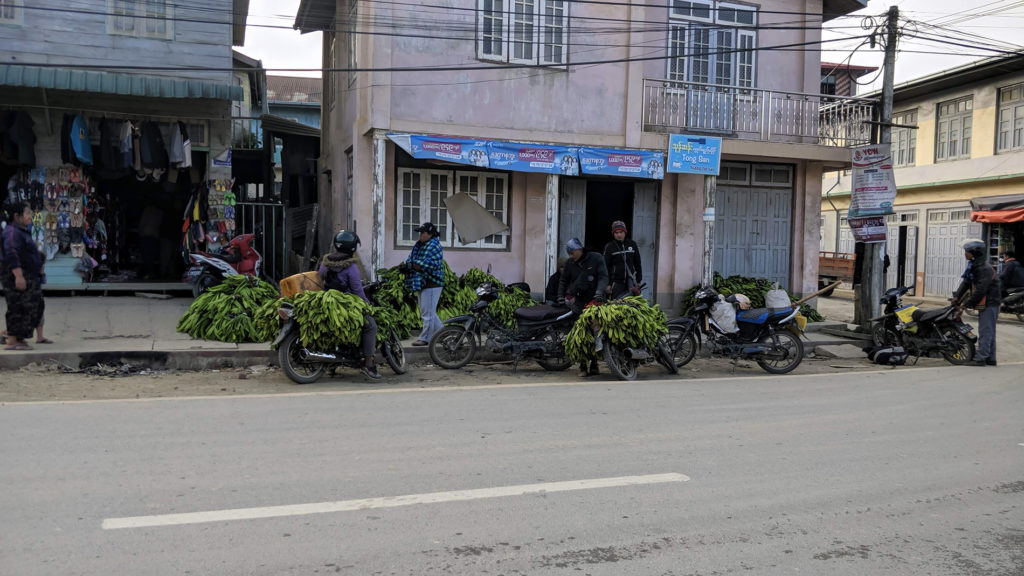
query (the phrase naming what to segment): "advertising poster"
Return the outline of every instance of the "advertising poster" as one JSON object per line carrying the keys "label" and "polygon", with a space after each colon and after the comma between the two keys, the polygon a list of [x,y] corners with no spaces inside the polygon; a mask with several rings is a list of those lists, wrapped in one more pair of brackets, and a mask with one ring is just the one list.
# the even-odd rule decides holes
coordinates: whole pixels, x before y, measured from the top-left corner
{"label": "advertising poster", "polygon": [[852,152],[852,161],[851,200],[848,214],[851,219],[867,216],[891,214],[897,192],[893,172],[892,162],[889,145],[873,145],[854,148]]}
{"label": "advertising poster", "polygon": [[865,216],[867,217],[848,218],[848,222],[856,242],[871,243],[886,242],[887,236],[887,226],[884,216]]}
{"label": "advertising poster", "polygon": [[525,172],[536,172],[574,176],[579,175],[579,168],[577,156],[577,148],[508,142],[496,142],[492,141],[487,143],[489,165],[491,169]]}
{"label": "advertising poster", "polygon": [[483,141],[439,136],[428,136],[401,134],[388,134],[388,137],[413,157],[419,159],[431,159],[463,164],[484,168],[488,168],[487,141]]}
{"label": "advertising poster", "polygon": [[719,175],[722,143],[721,137],[700,136],[671,134],[669,143],[667,172],[674,173],[685,173],[709,175]]}
{"label": "advertising poster", "polygon": [[584,174],[595,174],[656,179],[664,179],[664,155],[660,152],[637,150],[579,148],[580,172]]}

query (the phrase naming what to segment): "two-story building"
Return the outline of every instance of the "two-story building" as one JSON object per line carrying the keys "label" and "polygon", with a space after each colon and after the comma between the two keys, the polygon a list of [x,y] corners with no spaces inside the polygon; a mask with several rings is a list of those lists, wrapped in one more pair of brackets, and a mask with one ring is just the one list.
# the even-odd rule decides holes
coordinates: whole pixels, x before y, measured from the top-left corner
{"label": "two-story building", "polygon": [[[958,285],[965,266],[962,245],[967,239],[976,238],[987,240],[993,260],[1004,250],[1024,248],[1024,61],[1023,55],[1005,55],[982,60],[896,85],[894,92],[892,156],[898,193],[895,202],[895,213],[888,216],[887,252],[890,260],[885,286],[913,285],[918,296],[948,297]],[[827,173],[823,181],[821,250],[854,253],[854,242],[846,221],[850,192],[850,175],[843,172]]]}
{"label": "two-story building", "polygon": [[[180,284],[186,263],[182,253],[185,239],[220,237],[234,232],[230,206],[215,183],[231,179],[231,165],[213,162],[216,156],[226,157],[232,142],[232,106],[246,95],[236,74],[231,46],[243,44],[248,6],[247,0],[206,0],[185,5],[163,0],[136,2],[85,0],[74,3],[13,1],[0,3],[0,106],[6,118],[0,125],[1,133],[14,121],[29,132],[19,150],[33,155],[15,158],[5,154],[0,164],[0,181],[20,199],[29,201],[40,217],[35,226],[37,242],[47,255],[48,288],[83,290],[113,288],[116,283],[136,289]],[[190,230],[183,234],[185,210],[207,189],[215,193],[192,212]],[[91,272],[81,266],[91,255],[98,265]]]}
{"label": "two-story building", "polygon": [[[822,171],[850,165],[848,146],[867,142],[870,101],[819,95],[821,23],[866,6],[858,0],[730,2],[719,0],[694,0],[658,6],[605,2],[457,0],[445,9],[426,4],[405,6],[353,0],[303,0],[296,18],[297,29],[325,32],[322,169],[334,177],[321,180],[322,244],[333,230],[353,227],[363,239],[363,257],[374,269],[399,263],[417,239],[416,227],[425,220],[437,224],[447,261],[456,272],[489,265],[505,282],[526,281],[539,293],[569,237],[578,237],[591,249],[602,250],[614,220],[624,220],[641,250],[646,294],[667,308],[677,308],[681,292],[701,281],[706,218],[713,223],[714,269],[720,273],[773,278],[797,293],[815,290]],[[663,170],[670,132],[723,137],[720,173],[715,179]],[[464,242],[445,200],[464,193],[507,226],[507,231]],[[377,24],[400,20],[403,28],[385,34]]]}

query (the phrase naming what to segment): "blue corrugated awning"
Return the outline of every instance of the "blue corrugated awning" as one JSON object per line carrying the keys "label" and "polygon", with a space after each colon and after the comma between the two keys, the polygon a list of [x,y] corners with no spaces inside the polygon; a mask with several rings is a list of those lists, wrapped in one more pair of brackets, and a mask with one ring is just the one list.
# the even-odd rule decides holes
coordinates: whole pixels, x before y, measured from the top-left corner
{"label": "blue corrugated awning", "polygon": [[15,65],[0,65],[0,86],[10,86],[111,94],[130,96],[164,98],[212,99],[240,101],[245,98],[242,86],[202,81],[178,79],[157,76],[70,69]]}

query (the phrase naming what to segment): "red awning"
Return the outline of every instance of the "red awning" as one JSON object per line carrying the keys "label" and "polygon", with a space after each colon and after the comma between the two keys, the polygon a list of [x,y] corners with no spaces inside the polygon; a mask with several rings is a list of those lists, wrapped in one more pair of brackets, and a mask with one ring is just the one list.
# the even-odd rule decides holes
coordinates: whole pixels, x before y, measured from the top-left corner
{"label": "red awning", "polygon": [[1024,221],[1024,208],[1018,209],[1006,210],[972,211],[971,220],[975,222],[992,223],[1003,223],[1020,222]]}

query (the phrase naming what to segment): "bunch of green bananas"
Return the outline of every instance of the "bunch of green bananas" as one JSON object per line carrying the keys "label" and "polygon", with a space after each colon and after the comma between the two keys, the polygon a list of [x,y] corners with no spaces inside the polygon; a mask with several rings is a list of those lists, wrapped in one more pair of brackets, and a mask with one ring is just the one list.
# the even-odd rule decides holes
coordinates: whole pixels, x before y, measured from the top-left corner
{"label": "bunch of green bananas", "polygon": [[291,299],[280,298],[273,300],[269,300],[255,310],[252,316],[252,332],[254,341],[259,342],[271,342],[277,335],[281,326],[281,322],[278,312],[283,303],[291,303]]}
{"label": "bunch of green bananas", "polygon": [[[750,299],[752,308],[759,308],[764,307],[766,293],[774,288],[775,281],[763,278],[753,278],[736,275],[728,277],[722,277],[717,271],[713,277],[713,288],[723,296],[741,293]],[[695,295],[700,286],[696,285],[684,292],[682,300],[683,308],[683,314],[686,314],[696,301]],[[800,309],[800,313],[807,318],[809,322],[819,322],[824,321],[824,317],[808,304],[803,304]],[[798,300],[792,293],[787,291],[791,301]]]}
{"label": "bunch of green bananas", "polygon": [[462,276],[460,280],[462,286],[471,288],[474,290],[483,283],[488,282],[492,283],[495,288],[499,290],[504,289],[504,284],[491,274],[474,267],[469,269]]}
{"label": "bunch of green bananas", "polygon": [[419,313],[415,295],[405,288],[405,275],[395,267],[377,270],[378,279],[385,282],[384,286],[377,292],[375,299],[380,307],[389,309],[395,312],[394,322],[391,326],[402,340],[408,338],[414,330],[420,330],[422,326],[422,320]]}
{"label": "bunch of green bananas", "polygon": [[588,306],[576,321],[567,336],[564,345],[567,357],[576,362],[587,362],[598,359],[598,355],[594,348],[594,337],[590,324],[595,320],[606,340],[622,346],[653,349],[659,339],[668,332],[667,319],[664,313],[657,305],[652,306],[641,296],[630,296],[622,299],[610,301],[600,306]]}
{"label": "bunch of green bananas", "polygon": [[226,278],[223,283],[211,288],[195,299],[178,323],[177,330],[188,334],[194,338],[230,342],[255,342],[266,341],[255,329],[254,319],[257,311],[269,303],[276,303],[279,294],[273,286],[254,277],[238,275]]}
{"label": "bunch of green bananas", "polygon": [[303,292],[294,298],[294,318],[298,323],[302,342],[308,347],[324,350],[330,350],[341,345],[353,346],[358,344],[364,321],[364,314],[370,313],[370,306],[359,296],[334,290]]}
{"label": "bunch of green bananas", "polygon": [[521,307],[539,304],[533,300],[528,293],[518,288],[514,288],[510,289],[506,288],[499,296],[496,300],[489,305],[488,310],[493,317],[507,327],[514,329],[517,328],[517,322],[514,314],[515,310]]}
{"label": "bunch of green bananas", "polygon": [[439,302],[438,315],[442,321],[459,315],[466,314],[470,307],[477,299],[475,289],[468,286],[463,286],[455,291],[454,297],[449,298],[442,307]]}

